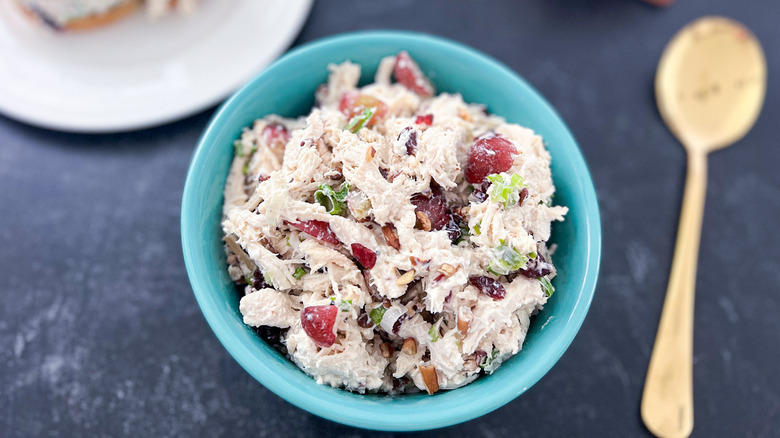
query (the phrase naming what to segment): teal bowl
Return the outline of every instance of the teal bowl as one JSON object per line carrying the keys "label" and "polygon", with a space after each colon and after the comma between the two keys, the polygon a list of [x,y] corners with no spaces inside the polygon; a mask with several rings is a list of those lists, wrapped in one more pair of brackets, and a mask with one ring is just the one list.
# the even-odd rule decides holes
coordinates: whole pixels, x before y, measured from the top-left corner
{"label": "teal bowl", "polygon": [[[369,429],[403,431],[431,429],[464,422],[497,409],[526,391],[557,362],[574,338],[584,320],[594,294],[600,262],[601,234],[598,204],[589,171],[573,137],[557,113],[530,85],[501,63],[477,51],[445,39],[417,33],[389,31],[370,31],[335,36],[313,42],[290,51],[225,102],[213,117],[194,152],[183,194],[181,228],[184,260],[197,302],[217,337],[238,363],[265,387],[291,403],[318,416],[344,424]],[[429,396],[424,394],[394,396],[357,394],[318,384],[244,325],[238,307],[238,297],[227,273],[220,226],[223,188],[233,154],[232,142],[257,118],[274,113],[289,117],[307,114],[313,105],[315,89],[327,79],[327,64],[349,60],[363,67],[363,83],[372,80],[380,58],[406,49],[432,79],[439,91],[461,93],[465,101],[486,104],[490,112],[533,129],[544,137],[552,157],[552,173],[557,190],[554,202],[570,207],[565,222],[554,224],[552,242],[558,244],[555,259],[559,275],[552,281],[557,290],[542,312],[535,316],[522,351],[502,365],[494,374],[481,377],[467,386]]]}

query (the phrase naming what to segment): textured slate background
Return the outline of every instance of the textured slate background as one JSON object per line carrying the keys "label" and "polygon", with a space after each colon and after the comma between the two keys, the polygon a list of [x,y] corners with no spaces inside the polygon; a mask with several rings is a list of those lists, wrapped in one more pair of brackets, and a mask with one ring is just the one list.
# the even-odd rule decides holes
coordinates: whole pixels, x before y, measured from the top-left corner
{"label": "textured slate background", "polygon": [[[475,421],[428,434],[442,436],[494,437],[505,436],[646,436],[637,409],[660,311],[672,252],[684,172],[684,153],[656,115],[651,80],[662,48],[675,31],[690,20],[706,14],[724,14],[744,22],[755,31],[767,52],[770,79],[764,112],[753,131],[736,146],[712,155],[698,282],[695,331],[695,436],[770,437],[780,433],[780,317],[780,239],[777,225],[780,214],[777,121],[780,116],[780,94],[775,79],[780,68],[780,4],[775,0],[681,0],[671,9],[655,9],[633,0],[558,0],[466,2],[404,0],[391,2],[321,1],[316,4],[297,44],[342,31],[378,28],[422,30],[461,41],[498,58],[525,77],[551,101],[571,127],[591,167],[601,203],[604,232],[602,274],[590,314],[573,344],[554,369],[519,399]],[[232,360],[210,331],[193,298],[182,261],[179,232],[179,207],[185,172],[195,143],[213,109],[160,128],[115,135],[74,135],[42,130],[0,117],[0,429],[3,436],[321,436],[385,436],[321,420],[290,405],[260,386]]]}

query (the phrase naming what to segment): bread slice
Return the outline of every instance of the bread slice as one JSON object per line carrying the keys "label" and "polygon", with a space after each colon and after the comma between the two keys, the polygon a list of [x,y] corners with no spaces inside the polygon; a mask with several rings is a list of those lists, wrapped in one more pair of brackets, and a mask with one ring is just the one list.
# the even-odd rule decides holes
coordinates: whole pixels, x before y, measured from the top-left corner
{"label": "bread slice", "polygon": [[[33,18],[43,22],[53,28],[58,30],[73,31],[80,31],[87,30],[106,25],[112,23],[125,17],[135,11],[140,6],[140,0],[124,0],[105,12],[93,13],[79,17],[70,19],[64,23],[59,23],[46,15],[44,11],[32,9],[26,4],[20,1],[17,2],[24,12]],[[62,1],[70,1],[68,0],[59,0]]]}

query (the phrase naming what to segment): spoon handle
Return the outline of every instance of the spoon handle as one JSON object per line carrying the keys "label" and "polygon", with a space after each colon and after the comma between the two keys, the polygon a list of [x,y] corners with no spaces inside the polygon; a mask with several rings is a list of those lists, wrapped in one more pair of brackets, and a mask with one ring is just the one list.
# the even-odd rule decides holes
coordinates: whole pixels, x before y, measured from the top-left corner
{"label": "spoon handle", "polygon": [[657,437],[689,437],[693,428],[693,396],[692,373],[694,303],[696,273],[707,180],[707,157],[705,152],[690,149],[688,153],[688,168],[673,262],[659,326],[649,365],[642,398],[641,416],[648,429]]}

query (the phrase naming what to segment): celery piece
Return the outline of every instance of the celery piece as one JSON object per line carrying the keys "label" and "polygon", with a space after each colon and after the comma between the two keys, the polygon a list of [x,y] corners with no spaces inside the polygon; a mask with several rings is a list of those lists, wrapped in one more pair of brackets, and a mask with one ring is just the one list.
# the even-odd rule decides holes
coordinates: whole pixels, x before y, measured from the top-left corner
{"label": "celery piece", "polygon": [[491,183],[489,194],[491,201],[502,203],[506,209],[515,205],[520,201],[520,192],[524,186],[522,177],[518,174],[509,175],[503,172],[496,174],[488,175],[487,178]]}

